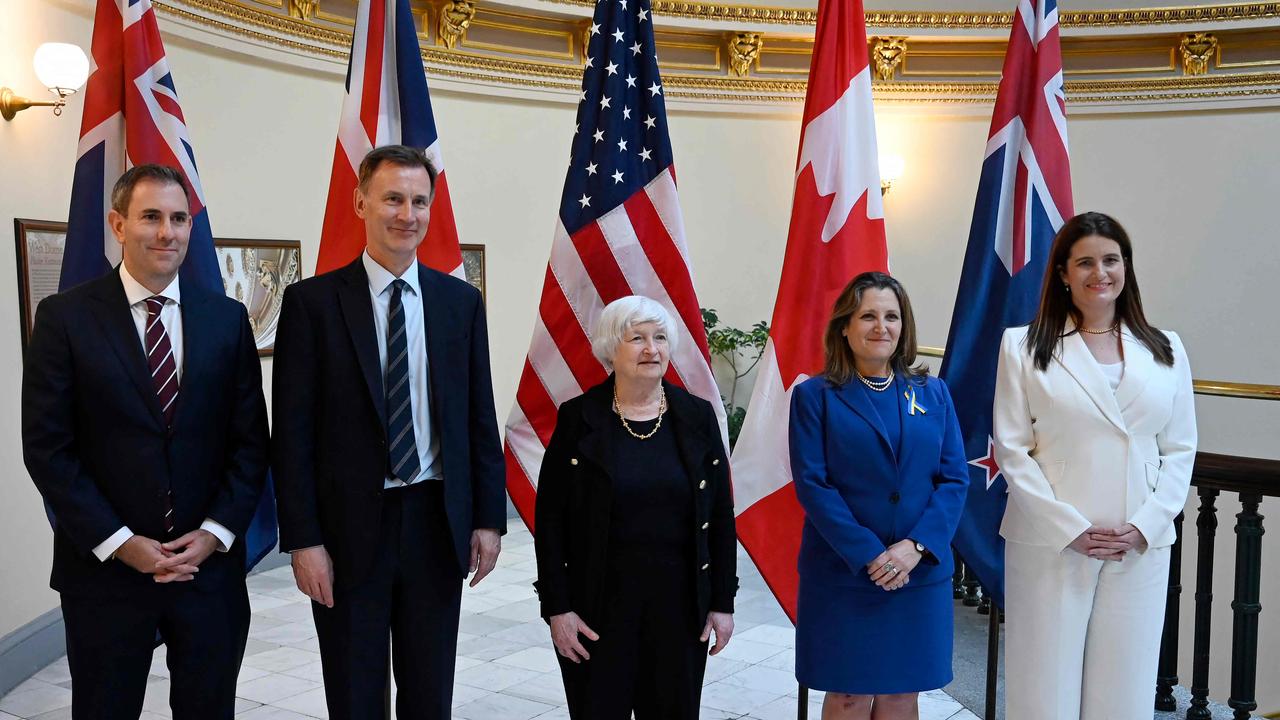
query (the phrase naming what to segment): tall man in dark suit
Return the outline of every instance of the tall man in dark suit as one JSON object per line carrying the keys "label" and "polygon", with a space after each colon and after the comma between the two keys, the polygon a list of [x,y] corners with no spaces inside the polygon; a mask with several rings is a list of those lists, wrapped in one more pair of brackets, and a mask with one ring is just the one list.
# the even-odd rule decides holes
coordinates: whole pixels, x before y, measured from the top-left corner
{"label": "tall man in dark suit", "polygon": [[465,282],[419,265],[415,254],[426,233],[436,175],[421,151],[403,146],[388,146],[372,150],[360,165],[354,212],[365,221],[367,250],[348,266],[292,285],[284,296],[274,355],[274,467],[278,493],[282,550],[291,552],[297,586],[312,599],[322,658],[330,718],[383,718],[389,636],[398,688],[397,715],[401,718],[449,718],[462,581],[470,570],[474,587],[495,565],[506,515],[504,472],[491,385],[486,323],[480,293]]}
{"label": "tall man in dark suit", "polygon": [[103,277],[46,299],[39,307],[24,366],[22,402],[24,457],[29,472],[56,520],[51,586],[61,594],[76,719],[139,717],[157,631],[168,648],[172,708],[175,718],[232,718],[234,693],[249,624],[243,536],[255,511],[266,474],[268,434],[260,366],[246,311],[241,304],[178,279],[192,225],[184,176],[170,167],[142,164],[125,173],[115,185],[108,221],[124,255],[120,266]]}

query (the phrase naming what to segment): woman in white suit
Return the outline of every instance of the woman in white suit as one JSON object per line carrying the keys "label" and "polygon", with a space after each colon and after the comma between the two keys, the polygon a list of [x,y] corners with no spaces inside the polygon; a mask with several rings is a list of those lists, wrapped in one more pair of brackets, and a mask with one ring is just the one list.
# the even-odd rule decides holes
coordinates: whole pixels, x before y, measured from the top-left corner
{"label": "woman in white suit", "polygon": [[1128,720],[1151,715],[1175,518],[1187,497],[1197,441],[1191,374],[1183,345],[1175,334],[1151,327],[1143,312],[1129,238],[1118,222],[1101,213],[1085,213],[1066,222],[1052,245],[1038,314],[1030,326],[1006,330],[1001,346],[994,406],[995,456],[1009,486],[1009,500],[1000,532],[1006,541],[1006,717],[1015,720]]}

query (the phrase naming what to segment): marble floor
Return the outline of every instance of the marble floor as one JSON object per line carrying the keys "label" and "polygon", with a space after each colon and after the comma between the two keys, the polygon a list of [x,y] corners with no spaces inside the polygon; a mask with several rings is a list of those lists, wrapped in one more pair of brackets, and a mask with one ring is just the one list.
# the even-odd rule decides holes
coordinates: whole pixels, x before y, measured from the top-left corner
{"label": "marble floor", "polygon": [[[536,574],[531,537],[518,519],[513,519],[496,570],[476,588],[464,590],[452,717],[464,720],[552,720],[568,718],[555,656],[531,584]],[[252,623],[237,692],[237,717],[246,720],[307,720],[326,717],[319,654],[308,600],[296,590],[288,566],[255,574],[249,580]],[[789,720],[797,716],[798,690],[793,674],[794,631],[748,559],[740,552],[739,566],[742,583],[735,614],[736,631],[729,646],[720,655],[709,658],[702,701],[701,719]],[[64,658],[57,660],[0,699],[0,720],[26,719],[51,720],[70,718],[70,675]],[[171,718],[167,700],[169,684],[162,648],[158,649],[152,666],[143,719]],[[921,695],[920,720],[977,720],[976,716],[941,690]],[[820,718],[821,693],[810,694],[809,718]]]}

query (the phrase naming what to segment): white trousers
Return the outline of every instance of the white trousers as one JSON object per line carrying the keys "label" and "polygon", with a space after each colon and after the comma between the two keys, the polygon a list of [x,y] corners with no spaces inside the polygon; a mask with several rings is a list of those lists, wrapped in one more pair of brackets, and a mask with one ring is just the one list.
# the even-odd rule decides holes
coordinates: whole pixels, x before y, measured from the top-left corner
{"label": "white trousers", "polygon": [[1122,562],[1096,560],[1067,549],[1059,552],[1047,547],[1007,542],[1005,550],[1006,599],[1005,716],[1007,720],[1133,720],[1152,716],[1158,660],[1166,600],[1170,551],[1168,547],[1127,554]]}

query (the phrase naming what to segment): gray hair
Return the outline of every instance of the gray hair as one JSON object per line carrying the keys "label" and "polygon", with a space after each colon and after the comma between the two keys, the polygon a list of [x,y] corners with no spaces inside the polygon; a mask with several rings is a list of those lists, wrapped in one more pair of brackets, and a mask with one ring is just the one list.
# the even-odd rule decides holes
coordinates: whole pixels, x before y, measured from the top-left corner
{"label": "gray hair", "polygon": [[592,353],[608,369],[612,370],[612,359],[626,332],[635,326],[646,323],[654,323],[660,331],[667,335],[669,352],[674,355],[678,344],[678,336],[674,331],[674,322],[671,315],[663,305],[648,297],[633,295],[619,298],[609,303],[600,314],[591,341]]}

